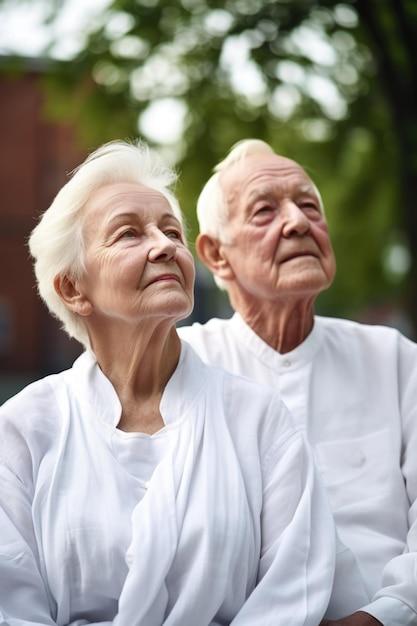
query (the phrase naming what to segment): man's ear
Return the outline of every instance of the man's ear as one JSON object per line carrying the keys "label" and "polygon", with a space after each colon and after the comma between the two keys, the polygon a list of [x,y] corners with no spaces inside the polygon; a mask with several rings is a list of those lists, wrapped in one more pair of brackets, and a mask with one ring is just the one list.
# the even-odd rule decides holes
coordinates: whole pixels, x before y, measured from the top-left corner
{"label": "man's ear", "polygon": [[79,289],[76,282],[72,280],[66,275],[59,275],[54,278],[54,286],[55,290],[69,310],[82,316],[88,316],[92,311],[92,306],[90,302],[84,294]]}
{"label": "man's ear", "polygon": [[224,252],[224,246],[216,239],[207,234],[199,234],[195,243],[195,248],[200,259],[215,276],[225,280],[230,280],[234,278],[234,273]]}

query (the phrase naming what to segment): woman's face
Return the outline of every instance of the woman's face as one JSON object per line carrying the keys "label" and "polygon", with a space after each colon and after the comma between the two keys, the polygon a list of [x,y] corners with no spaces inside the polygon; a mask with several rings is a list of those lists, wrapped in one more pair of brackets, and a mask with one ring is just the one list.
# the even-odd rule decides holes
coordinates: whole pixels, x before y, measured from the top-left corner
{"label": "woman's face", "polygon": [[102,320],[106,327],[110,321],[116,324],[133,324],[150,318],[177,321],[186,317],[193,308],[194,264],[193,258],[185,243],[181,227],[167,199],[159,191],[134,183],[114,183],[95,191],[83,209],[83,232],[85,243],[86,272],[77,283],[77,287],[87,302],[82,314],[95,317],[98,321]]}

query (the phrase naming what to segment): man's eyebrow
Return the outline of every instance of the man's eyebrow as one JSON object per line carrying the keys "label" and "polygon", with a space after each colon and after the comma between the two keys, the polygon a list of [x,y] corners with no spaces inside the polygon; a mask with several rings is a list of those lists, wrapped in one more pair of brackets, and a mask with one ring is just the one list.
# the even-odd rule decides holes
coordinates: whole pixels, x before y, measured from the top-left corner
{"label": "man's eyebrow", "polygon": [[[264,198],[275,194],[276,187],[272,184],[265,186],[256,188],[252,190],[248,196],[248,200],[255,200],[259,198]],[[307,193],[317,195],[315,185],[311,183],[302,183],[298,185],[294,185],[293,191],[300,193]]]}
{"label": "man's eyebrow", "polygon": [[268,197],[274,194],[274,187],[272,186],[267,186],[269,187],[262,186],[264,187],[259,187],[252,190],[247,197],[248,201],[251,202],[255,201],[259,199],[263,199]]}
{"label": "man's eyebrow", "polygon": [[300,185],[298,188],[299,193],[306,193],[312,195],[317,196],[317,192],[315,186],[312,184],[302,184],[304,185]]}

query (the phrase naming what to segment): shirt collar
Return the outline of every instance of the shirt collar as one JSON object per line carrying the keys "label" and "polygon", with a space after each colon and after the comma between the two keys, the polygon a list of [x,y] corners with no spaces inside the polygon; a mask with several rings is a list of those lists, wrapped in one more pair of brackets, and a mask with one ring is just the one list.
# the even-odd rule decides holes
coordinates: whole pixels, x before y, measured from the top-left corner
{"label": "shirt collar", "polygon": [[323,330],[322,320],[319,316],[315,316],[312,330],[303,342],[290,352],[282,354],[277,351],[259,337],[247,323],[243,319],[239,313],[235,312],[230,321],[233,332],[237,338],[238,342],[242,344],[259,359],[267,363],[276,370],[283,370],[287,371],[301,367],[313,360],[322,342]]}
{"label": "shirt collar", "polygon": [[[172,421],[176,421],[184,415],[199,393],[207,377],[207,367],[187,343],[181,340],[181,351],[178,364],[165,389],[160,404],[161,414],[166,425]],[[75,361],[71,370],[74,378],[75,393],[80,398],[87,401],[96,417],[111,426],[116,427],[120,420],[122,407],[116,392],[110,380],[104,375],[91,351],[87,350]]]}

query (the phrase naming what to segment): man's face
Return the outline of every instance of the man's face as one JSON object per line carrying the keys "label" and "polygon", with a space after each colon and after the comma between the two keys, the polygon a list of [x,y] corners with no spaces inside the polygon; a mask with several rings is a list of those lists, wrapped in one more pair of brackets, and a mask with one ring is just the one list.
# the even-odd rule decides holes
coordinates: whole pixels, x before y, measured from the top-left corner
{"label": "man's face", "polygon": [[219,176],[229,209],[228,225],[222,252],[230,267],[236,287],[245,298],[274,300],[287,296],[311,298],[330,285],[334,277],[336,266],[327,226],[314,185],[302,168],[293,161],[277,155],[253,155],[234,165]]}

